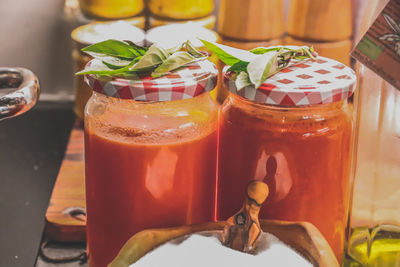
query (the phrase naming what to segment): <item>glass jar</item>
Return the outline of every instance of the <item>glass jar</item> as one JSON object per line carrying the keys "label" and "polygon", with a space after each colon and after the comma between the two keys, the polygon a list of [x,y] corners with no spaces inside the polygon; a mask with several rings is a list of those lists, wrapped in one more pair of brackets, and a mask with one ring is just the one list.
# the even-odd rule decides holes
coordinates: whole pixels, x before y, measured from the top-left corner
{"label": "glass jar", "polygon": [[118,19],[130,17],[137,15],[142,12],[144,8],[144,4],[143,0],[90,0],[79,0],[79,4],[81,9],[83,13],[91,17],[102,19]]}
{"label": "glass jar", "polygon": [[193,0],[189,1],[185,0],[148,0],[148,8],[151,14],[158,17],[162,18],[180,20],[187,20],[201,18],[211,14],[214,8],[214,0]]}
{"label": "glass jar", "polygon": [[95,90],[86,107],[85,114],[85,145],[87,224],[87,237],[90,266],[105,266],[115,257],[122,246],[133,234],[146,228],[167,227],[211,221],[215,219],[216,162],[217,144],[218,105],[208,92],[213,89],[216,83],[217,71],[214,65],[207,61],[202,61],[157,79],[146,77],[140,80],[115,79],[103,82],[91,76],[87,77],[90,85]]}
{"label": "glass jar", "polygon": [[359,124],[357,132],[357,159],[352,211],[350,237],[348,241],[348,255],[349,261],[345,266],[391,267],[400,266],[400,139],[400,92],[366,67],[361,66],[360,71],[361,78],[358,111]]}
{"label": "glass jar", "polygon": [[241,197],[242,191],[251,180],[262,180],[269,185],[270,193],[260,213],[260,218],[294,221],[306,221],[315,225],[326,238],[340,261],[343,252],[345,233],[347,222],[351,177],[353,124],[352,119],[352,108],[347,99],[353,92],[355,80],[354,72],[340,63],[326,58],[319,57],[318,61],[295,64],[271,77],[257,91],[253,86],[249,86],[238,92],[233,81],[225,74],[225,85],[230,93],[222,107],[220,132],[217,213],[218,219],[223,220],[239,208],[243,200]]}
{"label": "glass jar", "polygon": [[[71,32],[71,38],[74,44],[74,48],[72,52],[72,57],[74,62],[73,69],[74,73],[82,70],[85,66],[92,58],[88,55],[80,50],[84,47],[102,41],[109,39],[125,40],[129,40],[139,45],[144,45],[145,34],[143,30],[135,26],[139,22],[136,20],[123,20],[125,21],[102,22],[92,23],[81,26],[78,27]],[[74,88],[75,94],[74,113],[81,119],[83,119],[85,106],[92,93],[92,91],[84,81],[83,76],[74,76]]]}

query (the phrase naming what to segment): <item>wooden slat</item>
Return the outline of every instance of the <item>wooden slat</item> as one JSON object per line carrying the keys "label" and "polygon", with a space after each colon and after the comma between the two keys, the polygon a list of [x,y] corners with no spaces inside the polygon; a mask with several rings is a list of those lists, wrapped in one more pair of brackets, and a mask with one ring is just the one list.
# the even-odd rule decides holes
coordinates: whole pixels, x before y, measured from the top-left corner
{"label": "wooden slat", "polygon": [[45,232],[47,237],[52,240],[59,241],[85,241],[85,215],[72,216],[69,212],[71,210],[80,210],[85,211],[86,206],[85,201],[84,174],[84,132],[79,122],[77,122],[71,133],[65,156],[61,166],[46,214],[46,227]]}

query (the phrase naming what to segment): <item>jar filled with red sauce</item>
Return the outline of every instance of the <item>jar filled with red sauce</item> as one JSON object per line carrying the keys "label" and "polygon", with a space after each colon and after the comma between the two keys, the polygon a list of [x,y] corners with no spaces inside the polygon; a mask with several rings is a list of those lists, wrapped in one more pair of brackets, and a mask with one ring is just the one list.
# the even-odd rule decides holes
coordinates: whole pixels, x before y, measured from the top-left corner
{"label": "jar filled with red sauce", "polygon": [[270,189],[270,194],[260,212],[260,218],[295,221],[309,221],[323,233],[340,261],[343,253],[351,184],[352,148],[353,122],[352,105],[347,101],[354,91],[356,79],[353,70],[334,60],[320,57],[315,61],[311,60],[292,65],[269,78],[256,90],[252,85],[238,91],[229,73],[224,73],[225,87],[231,92],[222,107],[220,131],[217,212],[218,219],[224,220],[241,207],[243,190],[252,179],[266,182]]}
{"label": "jar filled with red sauce", "polygon": [[142,77],[132,80],[117,78],[101,79],[90,75],[85,78],[94,92],[86,107],[85,114],[85,153],[86,175],[87,227],[87,240],[90,266],[106,266],[116,255],[126,241],[137,232],[148,228],[169,227],[211,221],[215,219],[216,164],[217,145],[218,105],[208,92],[215,87],[217,79],[217,69],[211,62],[204,60],[192,64],[159,78]]}

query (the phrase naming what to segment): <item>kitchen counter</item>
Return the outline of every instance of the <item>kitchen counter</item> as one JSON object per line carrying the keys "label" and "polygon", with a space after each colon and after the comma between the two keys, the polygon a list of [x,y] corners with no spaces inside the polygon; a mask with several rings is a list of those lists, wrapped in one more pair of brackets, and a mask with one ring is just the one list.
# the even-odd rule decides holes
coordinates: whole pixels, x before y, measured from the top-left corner
{"label": "kitchen counter", "polygon": [[51,193],[64,153],[68,139],[75,117],[72,110],[72,102],[39,102],[36,107],[21,116],[0,122],[0,217],[0,266],[34,266],[42,238],[45,220],[45,215]]}

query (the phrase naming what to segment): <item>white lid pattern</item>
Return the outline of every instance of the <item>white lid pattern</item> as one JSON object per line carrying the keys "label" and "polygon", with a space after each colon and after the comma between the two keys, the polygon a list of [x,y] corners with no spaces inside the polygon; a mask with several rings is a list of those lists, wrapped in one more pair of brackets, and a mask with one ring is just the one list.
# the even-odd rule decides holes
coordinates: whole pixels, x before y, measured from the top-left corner
{"label": "white lid pattern", "polygon": [[158,78],[153,78],[148,75],[138,75],[130,79],[111,77],[99,77],[95,75],[85,75],[85,80],[89,86],[95,91],[110,97],[125,99],[131,99],[139,101],[168,101],[192,98],[205,92],[210,91],[217,85],[217,77],[218,71],[214,64],[206,60],[202,60],[178,69]]}
{"label": "white lid pattern", "polygon": [[304,61],[300,63],[294,63],[269,78],[256,90],[251,86],[246,87],[238,92],[234,80],[230,80],[226,74],[228,67],[224,67],[224,81],[230,92],[241,96],[258,103],[282,106],[298,106],[322,104],[326,104],[346,99],[352,95],[356,86],[356,76],[354,71],[350,68],[332,59],[322,57],[318,57],[316,61],[310,60]]}

